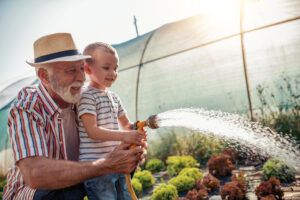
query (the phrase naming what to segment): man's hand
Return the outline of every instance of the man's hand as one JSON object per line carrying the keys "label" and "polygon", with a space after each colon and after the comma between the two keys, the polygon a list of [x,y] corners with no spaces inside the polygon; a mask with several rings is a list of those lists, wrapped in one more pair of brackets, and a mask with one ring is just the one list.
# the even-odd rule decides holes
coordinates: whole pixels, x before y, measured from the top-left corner
{"label": "man's hand", "polygon": [[117,147],[111,152],[107,155],[104,162],[108,167],[110,169],[111,173],[126,174],[130,173],[135,170],[135,169],[137,165],[140,160],[145,159],[145,154],[144,149],[140,146],[138,146],[133,149],[128,149],[130,145],[131,144],[122,143],[124,144],[121,144]]}

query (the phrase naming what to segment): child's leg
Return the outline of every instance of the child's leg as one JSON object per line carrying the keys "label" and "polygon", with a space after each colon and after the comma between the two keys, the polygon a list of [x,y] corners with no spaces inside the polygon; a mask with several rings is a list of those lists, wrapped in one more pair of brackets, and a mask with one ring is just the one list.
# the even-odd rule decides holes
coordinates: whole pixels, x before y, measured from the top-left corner
{"label": "child's leg", "polygon": [[115,185],[118,178],[118,175],[112,174],[108,174],[110,175],[100,176],[99,177],[92,179],[88,180],[84,182],[85,189],[89,200],[117,200],[117,191]]}
{"label": "child's leg", "polygon": [[118,194],[117,196],[117,200],[132,200],[132,199],[128,190],[128,188],[126,182],[125,176],[126,175],[122,174],[118,176],[120,177],[119,178],[116,183],[117,194]]}

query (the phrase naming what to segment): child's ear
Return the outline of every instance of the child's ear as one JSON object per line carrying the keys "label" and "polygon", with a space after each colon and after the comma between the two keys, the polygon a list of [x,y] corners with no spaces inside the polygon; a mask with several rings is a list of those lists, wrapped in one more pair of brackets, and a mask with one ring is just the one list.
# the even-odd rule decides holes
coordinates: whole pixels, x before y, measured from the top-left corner
{"label": "child's ear", "polygon": [[85,64],[84,67],[85,74],[86,72],[89,76],[91,74],[91,70],[89,65],[87,64]]}

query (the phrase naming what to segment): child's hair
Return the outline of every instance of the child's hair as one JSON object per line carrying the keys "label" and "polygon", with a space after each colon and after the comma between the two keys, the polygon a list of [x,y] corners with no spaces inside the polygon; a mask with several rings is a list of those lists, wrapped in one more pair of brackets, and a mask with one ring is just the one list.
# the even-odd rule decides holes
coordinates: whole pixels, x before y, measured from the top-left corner
{"label": "child's hair", "polygon": [[[104,51],[112,54],[116,56],[118,56],[117,53],[116,49],[110,45],[106,43],[102,42],[97,42],[90,44],[84,49],[83,54],[86,55],[91,55],[92,57],[92,53],[97,49],[100,48],[104,50]],[[90,58],[85,60],[88,64],[92,64],[93,60]]]}

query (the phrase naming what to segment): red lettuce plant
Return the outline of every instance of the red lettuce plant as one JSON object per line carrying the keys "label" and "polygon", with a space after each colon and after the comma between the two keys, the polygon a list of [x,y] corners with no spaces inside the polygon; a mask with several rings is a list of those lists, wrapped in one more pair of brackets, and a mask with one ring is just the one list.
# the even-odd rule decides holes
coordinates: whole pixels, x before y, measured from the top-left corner
{"label": "red lettuce plant", "polygon": [[221,189],[221,193],[220,193],[222,200],[242,200],[246,199],[246,194],[247,188],[245,184],[237,181],[233,181],[233,182],[226,183]]}
{"label": "red lettuce plant", "polygon": [[208,168],[210,174],[217,177],[225,177],[231,175],[234,168],[234,166],[231,161],[229,156],[225,154],[222,154],[218,156],[215,155],[210,158],[207,164],[207,168]]}
{"label": "red lettuce plant", "polygon": [[207,190],[209,193],[217,190],[220,188],[220,181],[215,177],[208,173],[208,174],[204,176],[202,180],[202,184],[207,188]]}
{"label": "red lettuce plant", "polygon": [[277,200],[281,200],[284,194],[280,187],[280,182],[279,180],[274,178],[275,177],[271,177],[268,181],[264,182],[261,182],[257,188],[256,186],[255,193],[259,200],[262,200],[267,198],[272,199],[271,194]]}

